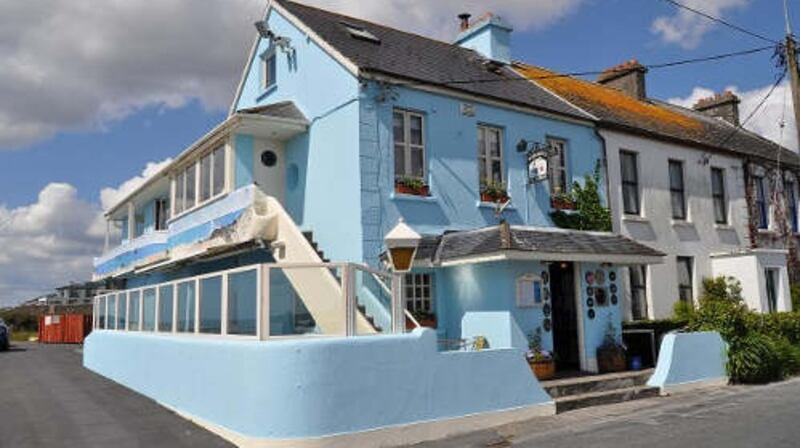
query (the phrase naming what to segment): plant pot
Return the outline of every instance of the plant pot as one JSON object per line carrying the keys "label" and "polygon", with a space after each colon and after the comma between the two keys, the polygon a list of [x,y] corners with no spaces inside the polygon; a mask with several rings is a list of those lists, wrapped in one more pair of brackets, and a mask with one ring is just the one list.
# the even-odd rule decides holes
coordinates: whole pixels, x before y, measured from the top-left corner
{"label": "plant pot", "polygon": [[489,203],[503,203],[507,202],[509,198],[507,194],[503,194],[501,195],[495,194],[481,193],[480,197],[482,202]]}
{"label": "plant pot", "polygon": [[530,368],[533,373],[538,380],[547,380],[552,379],[555,375],[555,364],[554,360],[548,360],[544,361],[528,361]]}
{"label": "plant pot", "polygon": [[402,184],[395,184],[395,191],[400,194],[412,195],[417,196],[430,196],[429,186],[416,187],[412,187]]}
{"label": "plant pot", "polygon": [[551,208],[558,210],[576,210],[576,204],[570,200],[566,199],[556,198],[551,198]]}
{"label": "plant pot", "polygon": [[598,369],[600,373],[606,373],[621,372],[626,370],[626,360],[624,351],[617,349],[597,349],[597,359]]}

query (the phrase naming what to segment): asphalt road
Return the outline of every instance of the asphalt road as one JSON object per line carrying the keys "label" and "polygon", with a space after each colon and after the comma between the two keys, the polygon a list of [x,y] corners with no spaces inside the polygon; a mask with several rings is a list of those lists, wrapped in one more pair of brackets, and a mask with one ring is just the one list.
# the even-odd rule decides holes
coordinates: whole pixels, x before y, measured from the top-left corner
{"label": "asphalt road", "polygon": [[76,447],[231,447],[226,441],[167,410],[154,402],[83,368],[81,364],[82,356],[77,346],[56,346],[18,343],[8,352],[0,352],[0,448]]}
{"label": "asphalt road", "polygon": [[565,448],[569,447],[614,448],[644,447],[649,448],[689,448],[702,447],[747,448],[800,447],[800,379],[793,379],[786,382],[754,387],[732,386],[707,391],[687,393],[664,398],[657,398],[585,409],[492,430],[471,434],[441,442],[422,444],[416,447],[457,448],[485,447]]}

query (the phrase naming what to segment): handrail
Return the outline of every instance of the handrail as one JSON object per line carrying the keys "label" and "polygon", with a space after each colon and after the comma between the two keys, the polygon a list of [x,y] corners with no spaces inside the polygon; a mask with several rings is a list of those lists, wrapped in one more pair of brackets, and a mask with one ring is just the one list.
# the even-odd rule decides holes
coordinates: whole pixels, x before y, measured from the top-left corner
{"label": "handrail", "polygon": [[[410,320],[413,324],[415,328],[422,328],[421,324],[415,319],[412,313],[410,313],[404,306],[404,312],[406,319]],[[370,272],[377,281],[379,285],[381,285],[385,292],[391,296],[392,293],[390,288],[388,287],[381,281],[377,277],[379,276],[372,271],[366,271]]]}

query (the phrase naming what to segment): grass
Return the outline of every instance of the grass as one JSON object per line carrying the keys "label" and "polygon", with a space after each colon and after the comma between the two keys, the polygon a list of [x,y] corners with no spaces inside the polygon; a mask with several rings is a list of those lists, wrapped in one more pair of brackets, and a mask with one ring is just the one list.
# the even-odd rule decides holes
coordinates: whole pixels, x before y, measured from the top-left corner
{"label": "grass", "polygon": [[32,337],[38,337],[38,332],[32,331],[12,331],[12,342],[27,342]]}

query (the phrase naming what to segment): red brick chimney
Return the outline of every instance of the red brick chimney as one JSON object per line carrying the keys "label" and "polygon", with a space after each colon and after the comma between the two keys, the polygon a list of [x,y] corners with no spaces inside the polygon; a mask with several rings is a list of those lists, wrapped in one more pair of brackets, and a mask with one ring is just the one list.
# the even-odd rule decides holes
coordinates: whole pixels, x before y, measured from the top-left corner
{"label": "red brick chimney", "polygon": [[648,70],[635,59],[632,59],[623,63],[605,70],[598,76],[597,83],[622,91],[624,93],[637,99],[647,99],[646,90],[645,76]]}
{"label": "red brick chimney", "polygon": [[720,94],[719,93],[707,98],[700,99],[693,107],[693,109],[711,117],[720,118],[736,126],[740,125],[739,110],[740,98],[730,91],[726,91]]}
{"label": "red brick chimney", "polygon": [[463,13],[459,15],[458,16],[458,17],[460,21],[460,31],[463,32],[469,29],[470,27],[470,22],[471,14],[469,13]]}

